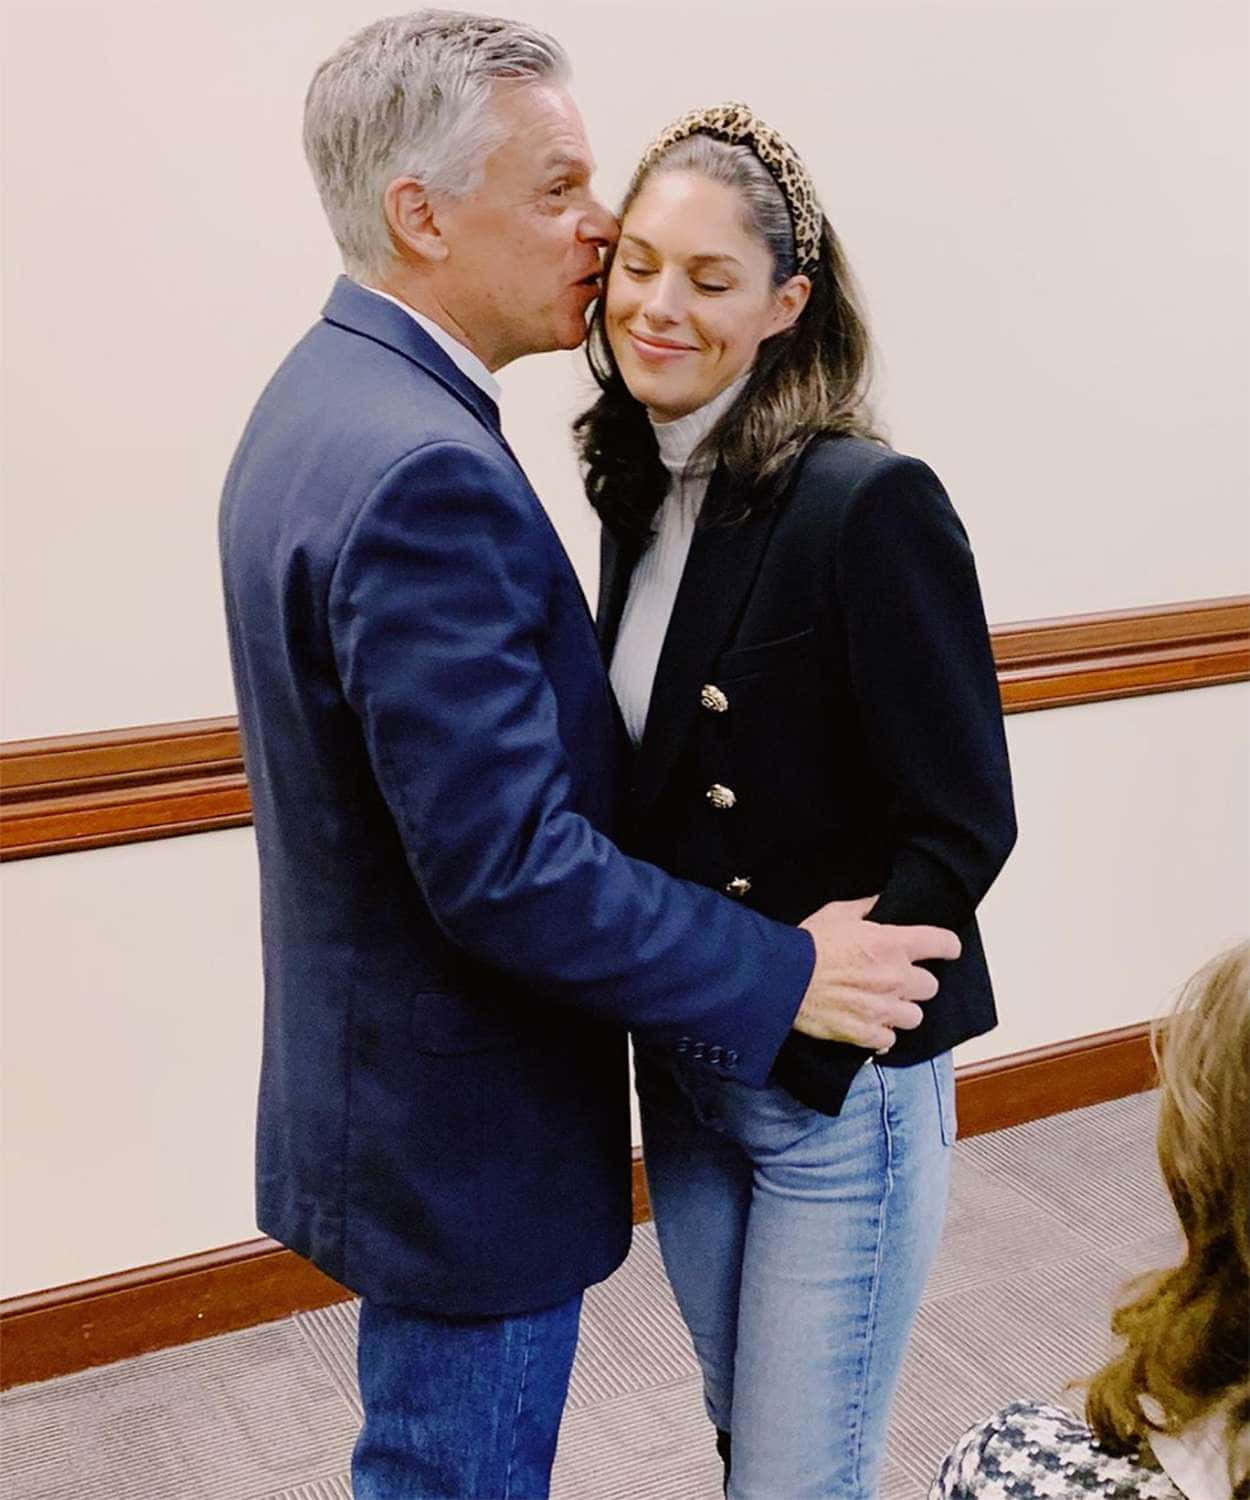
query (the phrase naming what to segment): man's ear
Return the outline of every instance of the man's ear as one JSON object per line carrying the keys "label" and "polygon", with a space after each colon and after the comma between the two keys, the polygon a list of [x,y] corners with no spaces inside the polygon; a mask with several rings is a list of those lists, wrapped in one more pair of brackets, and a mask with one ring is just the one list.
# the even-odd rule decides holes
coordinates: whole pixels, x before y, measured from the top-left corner
{"label": "man's ear", "polygon": [[775,291],[775,309],[773,333],[780,332],[793,326],[806,307],[811,291],[811,281],[806,275],[796,275]]}
{"label": "man's ear", "polygon": [[391,181],[385,190],[383,205],[388,227],[397,252],[402,258],[415,258],[427,262],[443,261],[448,253],[435,213],[423,185],[413,177],[401,177]]}

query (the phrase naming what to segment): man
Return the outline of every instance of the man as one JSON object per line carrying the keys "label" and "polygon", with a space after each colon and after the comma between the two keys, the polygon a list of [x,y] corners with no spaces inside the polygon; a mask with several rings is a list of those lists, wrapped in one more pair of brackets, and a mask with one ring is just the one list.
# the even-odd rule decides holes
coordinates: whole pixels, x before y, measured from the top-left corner
{"label": "man", "polygon": [[607,839],[623,783],[620,737],[589,614],[564,551],[500,432],[494,371],[523,354],[578,345],[615,223],[590,192],[591,159],[557,44],[527,25],[430,11],[370,25],[317,71],[306,102],[305,147],[346,268],[318,322],[276,372],[248,424],[225,485],[221,540],[230,642],[260,855],[266,1005],[257,1158],[260,1227],[363,1295],[359,1361],[366,1420],[352,1465],[357,1496],[545,1496],[584,1289],[620,1264],[630,1236],[626,1025],[758,1087],[790,1028],[886,1047],[937,986],[916,961],[958,953],[950,933],[874,927],[827,912],[793,930],[621,855]]}

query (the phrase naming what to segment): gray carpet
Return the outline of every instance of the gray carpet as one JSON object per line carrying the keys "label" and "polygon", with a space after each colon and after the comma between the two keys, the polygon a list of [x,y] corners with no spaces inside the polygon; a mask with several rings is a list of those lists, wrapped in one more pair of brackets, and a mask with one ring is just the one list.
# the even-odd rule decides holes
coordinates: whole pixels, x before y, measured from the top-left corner
{"label": "gray carpet", "polygon": [[[1065,1382],[1093,1369],[1108,1348],[1107,1315],[1119,1287],[1132,1273],[1173,1260],[1178,1248],[1173,1217],[1153,1159],[1156,1096],[1140,1095],[960,1143],[952,1198],[943,1244],[912,1342],[896,1407],[882,1500],[919,1500],[939,1460],[966,1425],[1015,1396],[1062,1397]],[[355,1307],[347,1304],[11,1392],[0,1403],[0,1500],[351,1500],[346,1468],[360,1413],[354,1375]],[[652,1228],[642,1226],[627,1264],[607,1283],[589,1292],[556,1469],[552,1500],[718,1500],[719,1478],[689,1343],[664,1280]]]}

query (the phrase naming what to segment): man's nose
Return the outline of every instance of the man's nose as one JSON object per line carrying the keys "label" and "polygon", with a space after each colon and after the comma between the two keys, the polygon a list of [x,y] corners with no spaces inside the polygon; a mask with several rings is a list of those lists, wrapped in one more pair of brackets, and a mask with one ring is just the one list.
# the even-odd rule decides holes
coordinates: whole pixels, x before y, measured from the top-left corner
{"label": "man's nose", "polygon": [[580,237],[602,249],[609,248],[615,244],[619,235],[619,225],[615,215],[597,200],[592,200],[590,209],[583,219],[580,228]]}

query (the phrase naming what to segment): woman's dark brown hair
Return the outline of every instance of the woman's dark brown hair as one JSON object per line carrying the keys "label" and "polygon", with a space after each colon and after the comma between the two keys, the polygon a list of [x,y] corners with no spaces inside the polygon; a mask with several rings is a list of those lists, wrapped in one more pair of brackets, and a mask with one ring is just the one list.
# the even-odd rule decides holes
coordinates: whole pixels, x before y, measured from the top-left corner
{"label": "woman's dark brown hair", "polygon": [[[714,502],[704,510],[700,525],[733,524],[772,499],[770,482],[785,473],[814,434],[876,436],[867,406],[870,345],[848,264],[826,218],[809,301],[793,327],[762,342],[745,389],[702,443],[700,457],[723,465],[730,480],[718,513]],[[619,536],[647,537],[668,483],[645,407],[630,394],[614,360],[603,323],[606,297],[601,297],[594,313],[587,347],[590,366],[602,394],[573,424],[590,501],[605,525]],[[646,181],[659,172],[691,171],[736,190],[741,197],[745,227],[765,244],[773,259],[773,286],[783,286],[795,273],[795,236],[785,198],[768,170],[749,148],[697,134],[680,141],[648,168],[635,174],[621,209],[622,221]]]}
{"label": "woman's dark brown hair", "polygon": [[[1250,943],[1244,943],[1207,965],[1191,980],[1156,1043],[1162,1094],[1158,1141],[1159,1162],[1185,1237],[1185,1258],[1177,1267],[1145,1277],[1113,1317],[1112,1326],[1124,1347],[1091,1379],[1085,1415],[1097,1438],[1114,1451],[1133,1451],[1158,1431],[1175,1433],[1217,1409],[1225,1412],[1232,1494],[1239,1500],[1250,1498]],[[1142,1408],[1143,1396],[1158,1404],[1163,1418],[1156,1424]]]}

